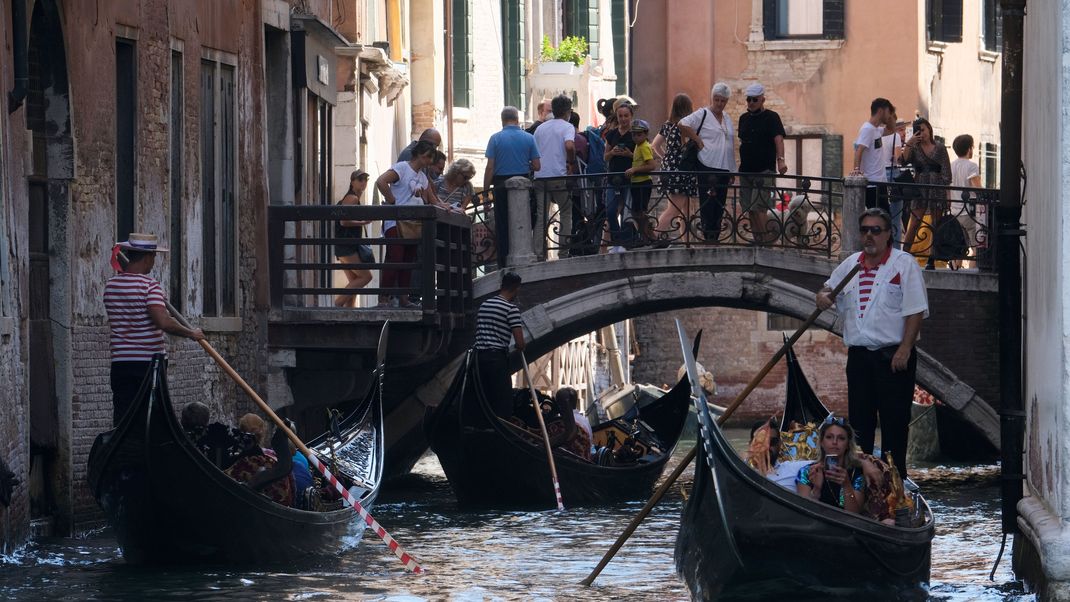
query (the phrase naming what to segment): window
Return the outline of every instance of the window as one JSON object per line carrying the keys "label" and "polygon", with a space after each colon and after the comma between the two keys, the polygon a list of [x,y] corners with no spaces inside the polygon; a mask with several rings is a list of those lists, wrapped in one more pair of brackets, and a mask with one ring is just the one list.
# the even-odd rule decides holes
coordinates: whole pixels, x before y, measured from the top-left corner
{"label": "window", "polygon": [[982,19],[982,38],[984,49],[991,52],[1001,52],[1002,48],[1002,17],[1001,8],[998,0],[983,0]]}
{"label": "window", "polygon": [[135,215],[137,91],[135,41],[117,37],[115,46],[116,56],[116,124],[115,137],[116,234],[117,240],[126,240],[130,232],[134,231]]}
{"label": "window", "polygon": [[766,327],[768,331],[795,331],[802,326],[803,321],[797,318],[791,316],[771,313],[767,313],[767,322]]}
{"label": "window", "polygon": [[183,289],[182,285],[183,267],[183,196],[182,192],[183,180],[183,92],[182,53],[178,51],[171,51],[171,103],[170,126],[170,264],[169,292],[171,303],[182,312]]}
{"label": "window", "polygon": [[574,36],[586,39],[588,43],[588,51],[593,61],[600,57],[599,12],[599,0],[563,0],[563,37]]}
{"label": "window", "polygon": [[844,39],[845,0],[763,0],[763,26],[765,40],[798,38],[811,39]]}
{"label": "window", "polygon": [[504,79],[504,101],[506,105],[514,106],[523,111],[526,105],[525,66],[526,59],[525,46],[525,0],[502,0],[502,32]]}
{"label": "window", "polygon": [[611,26],[614,57],[614,67],[616,78],[616,95],[629,94],[628,69],[628,46],[627,42],[628,32],[628,3],[624,0],[612,0],[611,9]]}
{"label": "window", "polygon": [[452,0],[452,59],[453,81],[453,106],[458,107],[470,107],[472,103],[472,77],[474,69],[473,56],[473,30],[471,0]]}
{"label": "window", "polygon": [[981,144],[980,163],[982,181],[985,188],[995,189],[999,188],[999,148],[997,144],[985,142]]}
{"label": "window", "polygon": [[929,40],[933,42],[957,43],[962,41],[963,19],[963,0],[928,0],[928,14],[927,23]]}
{"label": "window", "polygon": [[236,225],[235,66],[210,60],[201,60],[201,104],[200,135],[202,188],[203,312],[205,316],[233,316],[237,314],[236,291],[237,232]]}

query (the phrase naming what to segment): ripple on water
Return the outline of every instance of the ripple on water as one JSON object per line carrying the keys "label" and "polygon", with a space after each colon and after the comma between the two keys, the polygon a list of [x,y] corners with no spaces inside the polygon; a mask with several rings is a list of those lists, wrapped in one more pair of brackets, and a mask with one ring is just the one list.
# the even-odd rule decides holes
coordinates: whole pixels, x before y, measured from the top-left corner
{"label": "ripple on water", "polygon": [[[370,534],[357,548],[341,556],[298,566],[260,567],[256,570],[214,567],[143,568],[125,565],[109,533],[95,533],[83,539],[43,540],[0,558],[0,599],[24,599],[283,600],[355,599],[405,602],[421,600],[649,600],[658,602],[689,599],[685,586],[674,576],[673,549],[689,473],[685,473],[683,487],[674,487],[590,589],[578,585],[627,523],[643,505],[641,501],[594,508],[571,508],[566,512],[460,512],[434,458],[427,457],[417,465],[417,474],[403,482],[403,487],[384,493],[374,512],[383,525],[427,567],[430,573],[419,578],[403,573],[396,559]],[[939,522],[934,542],[931,599],[944,601],[1031,600],[1013,580],[1008,552],[992,583],[987,578],[1000,543],[998,466],[944,466],[914,469],[911,474],[923,486]]]}

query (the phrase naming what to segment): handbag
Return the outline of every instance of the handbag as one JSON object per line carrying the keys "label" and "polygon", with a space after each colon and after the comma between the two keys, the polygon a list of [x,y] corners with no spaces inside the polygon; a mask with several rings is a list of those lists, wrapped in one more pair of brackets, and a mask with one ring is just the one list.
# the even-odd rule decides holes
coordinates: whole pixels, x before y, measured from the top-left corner
{"label": "handbag", "polygon": [[934,237],[932,257],[936,260],[943,260],[966,259],[968,255],[969,244],[966,234],[958,220],[947,211],[936,222],[933,227]]}
{"label": "handbag", "polygon": [[422,222],[413,220],[398,220],[397,227],[401,238],[410,239],[417,239],[421,237],[422,229]]}
{"label": "handbag", "polygon": [[[697,144],[693,140],[689,140],[681,149],[681,157],[679,163],[679,171],[699,171],[702,165],[698,157],[700,150]],[[701,131],[708,113],[704,108],[702,120],[699,127],[694,134],[698,137]]]}

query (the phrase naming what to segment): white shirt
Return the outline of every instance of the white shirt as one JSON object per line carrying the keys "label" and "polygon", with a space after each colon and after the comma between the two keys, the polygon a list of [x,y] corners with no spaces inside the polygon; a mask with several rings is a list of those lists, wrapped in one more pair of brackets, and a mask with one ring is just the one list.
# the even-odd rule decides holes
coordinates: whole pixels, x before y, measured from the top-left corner
{"label": "white shirt", "polygon": [[567,120],[554,118],[539,125],[534,134],[536,143],[540,156],[540,169],[533,174],[537,178],[541,178],[562,176],[567,175],[565,142],[574,142],[576,130]]}
{"label": "white shirt", "polygon": [[735,147],[735,134],[731,119],[727,113],[722,112],[722,121],[718,121],[712,111],[707,108],[702,108],[681,119],[677,124],[688,127],[697,132],[698,137],[702,140],[704,146],[699,152],[698,158],[701,163],[708,167],[736,172]]}
{"label": "white shirt", "polygon": [[587,433],[589,440],[593,443],[593,432],[589,421],[586,416],[577,410],[573,410],[575,421],[578,427]]}
{"label": "white shirt", "polygon": [[[951,163],[951,167],[952,177],[951,186],[956,187],[969,187],[971,178],[975,176],[979,176],[979,169],[976,163],[966,158],[958,158]],[[951,214],[957,216],[965,212],[964,204],[962,201],[962,191],[949,191],[950,198],[956,202],[952,202],[950,208]]]}
{"label": "white shirt", "polygon": [[884,146],[883,127],[875,126],[867,120],[861,127],[854,143],[855,150],[862,146],[863,150],[859,164],[860,172],[871,182],[886,182],[885,167],[890,164],[890,159],[886,162],[883,154]]}
{"label": "white shirt", "polygon": [[[395,163],[390,169],[399,175],[399,180],[389,186],[394,197],[396,206],[407,205],[423,205],[423,200],[417,193],[429,186],[428,179],[424,173],[414,171],[408,161]],[[383,220],[383,227],[384,236],[387,230],[396,226],[396,220]]]}
{"label": "white shirt", "polygon": [[773,467],[773,471],[766,475],[768,479],[783,488],[793,492],[796,492],[796,481],[799,471],[805,466],[812,463],[812,460],[791,460],[778,463]]}
{"label": "white shirt", "polygon": [[[869,299],[864,313],[860,315],[859,304],[860,291],[858,275],[854,277],[836,299],[836,309],[844,319],[843,340],[849,346],[861,346],[871,350],[897,345],[902,342],[907,316],[922,312],[925,319],[929,314],[926,290],[921,269],[913,256],[905,252],[891,248],[888,257],[878,268],[872,291],[868,292]],[[825,286],[833,289],[861,259],[862,253],[858,252],[845,259],[833,272]]]}

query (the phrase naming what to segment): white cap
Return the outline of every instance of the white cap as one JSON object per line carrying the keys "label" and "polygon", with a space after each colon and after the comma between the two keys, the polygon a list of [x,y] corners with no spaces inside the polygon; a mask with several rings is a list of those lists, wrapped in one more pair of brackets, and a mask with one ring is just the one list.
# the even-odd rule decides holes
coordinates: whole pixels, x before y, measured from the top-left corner
{"label": "white cap", "polygon": [[755,83],[748,86],[745,90],[745,95],[749,97],[755,97],[764,95],[765,90],[763,85],[759,83]]}

